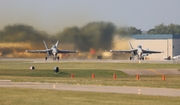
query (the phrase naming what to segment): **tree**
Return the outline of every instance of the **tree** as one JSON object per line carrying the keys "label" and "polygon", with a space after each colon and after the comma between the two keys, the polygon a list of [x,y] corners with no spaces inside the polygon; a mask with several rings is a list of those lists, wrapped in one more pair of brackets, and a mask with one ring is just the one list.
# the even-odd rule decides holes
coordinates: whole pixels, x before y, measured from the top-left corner
{"label": "tree", "polygon": [[148,32],[148,34],[180,34],[180,25],[174,24],[170,24],[167,26],[162,23],[162,24],[155,26],[155,28],[154,29],[150,29]]}
{"label": "tree", "polygon": [[0,42],[26,42],[24,41],[38,42],[44,40],[51,39],[47,36],[49,35],[44,32],[40,32],[36,30],[31,26],[19,24],[17,24],[13,25],[12,26],[10,25],[5,27],[0,33]]}

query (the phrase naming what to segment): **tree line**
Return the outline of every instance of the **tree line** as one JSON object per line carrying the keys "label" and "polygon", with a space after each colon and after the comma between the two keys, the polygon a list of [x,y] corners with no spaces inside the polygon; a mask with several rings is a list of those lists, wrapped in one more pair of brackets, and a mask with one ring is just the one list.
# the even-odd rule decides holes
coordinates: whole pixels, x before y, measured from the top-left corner
{"label": "tree line", "polygon": [[[33,42],[31,43],[38,42],[42,42],[42,40],[47,40],[54,43],[57,39],[58,40],[62,43],[71,43],[75,45],[77,49],[81,50],[82,51],[88,51],[92,48],[96,50],[107,50],[111,49],[113,38],[115,35],[119,35],[123,37],[129,37],[132,35],[136,34],[140,34],[142,33],[141,29],[137,29],[136,27],[126,27],[124,26],[118,27],[111,22],[105,22],[102,21],[98,22],[91,22],[87,24],[82,27],[76,27],[78,26],[64,28],[62,32],[60,32],[55,35],[50,35],[45,32],[39,31],[35,29],[31,26],[22,24],[9,25],[0,30],[0,42]],[[167,26],[163,24],[162,24],[155,26],[154,29],[150,29],[147,34],[180,34],[180,25],[172,24],[171,24]]]}
{"label": "tree line", "polygon": [[155,26],[154,29],[150,29],[148,32],[148,34],[175,34],[180,35],[180,25],[176,24],[174,24],[164,25],[162,22],[162,24]]}

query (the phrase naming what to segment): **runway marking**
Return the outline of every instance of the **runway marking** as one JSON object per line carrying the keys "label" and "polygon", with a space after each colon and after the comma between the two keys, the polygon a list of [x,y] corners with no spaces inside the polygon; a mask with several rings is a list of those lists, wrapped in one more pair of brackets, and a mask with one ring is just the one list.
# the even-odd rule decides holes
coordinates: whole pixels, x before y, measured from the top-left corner
{"label": "runway marking", "polygon": [[157,74],[162,75],[162,74],[152,69],[148,69],[151,71]]}

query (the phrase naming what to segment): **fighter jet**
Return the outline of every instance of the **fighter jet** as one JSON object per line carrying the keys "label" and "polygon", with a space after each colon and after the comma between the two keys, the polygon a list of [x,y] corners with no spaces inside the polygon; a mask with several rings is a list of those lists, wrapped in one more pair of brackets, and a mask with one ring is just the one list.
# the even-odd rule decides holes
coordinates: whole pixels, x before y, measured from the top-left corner
{"label": "fighter jet", "polygon": [[131,55],[130,60],[134,59],[135,55],[136,56],[138,60],[144,60],[144,57],[150,55],[148,54],[157,53],[164,53],[160,51],[154,51],[146,50],[142,49],[142,46],[140,45],[138,45],[136,49],[133,48],[130,42],[129,44],[131,48],[131,50],[110,50],[110,52],[116,52],[127,53],[131,53]]}
{"label": "fighter jet", "polygon": [[79,51],[77,50],[59,50],[57,49],[58,43],[60,41],[57,41],[55,45],[53,45],[51,49],[47,48],[49,47],[47,46],[45,41],[43,41],[45,46],[46,50],[26,50],[27,53],[47,53],[47,56],[45,58],[46,61],[51,55],[53,56],[53,60],[57,60],[55,59],[59,60],[58,52],[59,53],[76,53]]}

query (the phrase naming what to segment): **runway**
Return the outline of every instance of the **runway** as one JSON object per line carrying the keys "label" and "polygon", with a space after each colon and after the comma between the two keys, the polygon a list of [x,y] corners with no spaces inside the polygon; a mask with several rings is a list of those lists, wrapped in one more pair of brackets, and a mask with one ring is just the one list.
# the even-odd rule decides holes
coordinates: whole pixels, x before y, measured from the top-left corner
{"label": "runway", "polygon": [[0,62],[1,60],[4,61],[28,61],[36,63],[52,63],[56,62],[56,63],[60,62],[58,63],[65,62],[98,62],[107,63],[105,62],[110,63],[156,63],[167,64],[180,63],[180,61],[166,60],[139,60],[141,61],[135,60],[121,60],[105,59],[79,59],[73,58],[75,59],[60,59],[59,61],[55,61],[51,59],[48,59],[47,61],[42,58],[0,58]]}
{"label": "runway", "polygon": [[58,63],[65,62],[94,62],[109,63],[158,63],[169,64],[178,63],[180,62],[176,62],[168,60],[143,60],[139,61],[137,60],[119,60],[105,59],[62,59],[58,61],[48,60],[46,61],[42,59],[38,59],[40,60],[35,60],[32,62],[37,63],[41,63],[48,62],[46,63],[56,62],[60,62]]}
{"label": "runway", "polygon": [[90,92],[97,92],[114,93],[131,94],[137,94],[148,95],[161,96],[178,97],[180,96],[180,89],[174,89],[160,88],[156,88],[138,87],[120,86],[104,86],[86,85],[79,85],[61,84],[46,83],[30,82],[8,82],[6,81],[2,82],[1,80],[0,85],[0,87],[14,87],[23,88],[40,89],[44,89],[61,90],[75,91]]}

